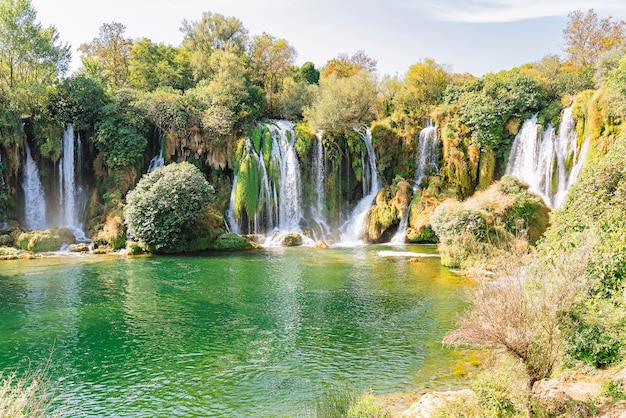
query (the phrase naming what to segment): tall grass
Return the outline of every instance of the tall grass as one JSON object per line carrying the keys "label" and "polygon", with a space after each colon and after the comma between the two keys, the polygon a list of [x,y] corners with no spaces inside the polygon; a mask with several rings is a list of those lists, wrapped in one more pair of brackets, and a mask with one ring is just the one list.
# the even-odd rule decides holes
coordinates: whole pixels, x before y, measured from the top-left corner
{"label": "tall grass", "polygon": [[54,394],[49,381],[46,375],[46,370],[41,371],[29,372],[20,377],[14,372],[0,372],[0,418],[23,418],[56,417],[61,416],[52,412],[51,407],[54,398]]}

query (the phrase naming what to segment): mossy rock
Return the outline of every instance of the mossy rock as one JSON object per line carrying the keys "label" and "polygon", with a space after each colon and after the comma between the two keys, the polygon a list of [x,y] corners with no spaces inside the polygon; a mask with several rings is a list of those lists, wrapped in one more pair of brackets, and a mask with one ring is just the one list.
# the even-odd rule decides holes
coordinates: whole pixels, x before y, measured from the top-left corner
{"label": "mossy rock", "polygon": [[69,246],[69,251],[75,253],[79,253],[88,252],[90,251],[89,244],[84,243],[81,243],[77,244],[73,244]]}
{"label": "mossy rock", "polygon": [[230,251],[245,250],[256,249],[260,246],[254,242],[248,240],[244,237],[238,234],[232,233],[226,233],[219,236],[216,240],[213,246],[213,250],[224,251]]}
{"label": "mossy rock", "polygon": [[16,250],[18,249],[12,247],[0,246],[0,260],[6,260],[17,259],[19,255],[19,250]]}
{"label": "mossy rock", "polygon": [[14,245],[14,238],[9,234],[2,234],[4,235],[0,235],[0,246],[9,246],[9,247]]}
{"label": "mossy rock", "polygon": [[21,233],[16,240],[16,246],[21,249],[36,252],[47,252],[60,250],[63,244],[75,244],[75,237],[71,230],[64,228],[51,228],[44,230],[39,230]]}
{"label": "mossy rock", "polygon": [[284,236],[282,241],[281,244],[283,247],[290,247],[301,246],[303,242],[302,237],[300,234],[296,233],[289,233]]}
{"label": "mossy rock", "polygon": [[430,225],[422,225],[419,229],[409,228],[407,230],[407,241],[413,243],[437,243],[438,241],[437,237]]}

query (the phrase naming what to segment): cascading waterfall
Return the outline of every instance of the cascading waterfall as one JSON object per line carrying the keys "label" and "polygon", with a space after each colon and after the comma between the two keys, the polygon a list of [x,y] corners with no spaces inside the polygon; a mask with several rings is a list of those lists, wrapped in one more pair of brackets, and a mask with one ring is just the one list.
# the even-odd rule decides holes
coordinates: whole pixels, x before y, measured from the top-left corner
{"label": "cascading waterfall", "polygon": [[[439,172],[440,144],[440,140],[437,127],[430,120],[426,127],[420,133],[418,141],[418,149],[417,154],[416,169],[412,188],[414,193],[417,191],[417,188],[426,175]],[[391,240],[391,243],[397,244],[401,244],[405,242],[412,201],[408,206],[399,225],[398,230]]]}
{"label": "cascading waterfall", "polygon": [[352,211],[349,218],[340,228],[341,238],[341,242],[345,244],[357,243],[362,242],[362,236],[367,215],[378,192],[382,186],[382,184],[377,171],[375,153],[372,144],[371,130],[368,128],[364,131],[357,131],[363,140],[366,146],[366,155],[363,156],[363,197]]}
{"label": "cascading waterfall", "polygon": [[319,226],[322,237],[316,237],[318,240],[330,234],[330,227],[328,226],[325,214],[326,186],[326,163],[322,140],[323,131],[319,131],[316,136],[317,139],[313,148],[312,167],[313,187],[315,194],[315,200],[313,203],[311,211],[311,219]]}
{"label": "cascading waterfall", "polygon": [[550,123],[544,132],[537,122],[537,114],[525,122],[513,143],[505,173],[511,175],[529,184],[529,190],[541,196],[545,203],[552,208],[557,208],[562,205],[572,184],[576,181],[583,166],[589,144],[589,138],[578,148],[576,129],[571,107],[564,110],[557,134]]}
{"label": "cascading waterfall", "polygon": [[[254,170],[254,177],[258,179],[258,194],[256,211],[252,214],[248,213],[248,233],[269,235],[276,231],[291,232],[301,232],[300,224],[303,218],[301,192],[300,165],[293,145],[296,137],[292,122],[278,120],[266,124],[261,127],[267,130],[270,135],[263,135],[257,150],[251,139],[247,139],[244,148],[244,153],[240,162],[241,169]],[[227,213],[231,231],[240,231],[238,221],[235,217],[237,201],[237,187],[244,187],[241,176],[234,176],[230,207]]]}
{"label": "cascading waterfall", "polygon": [[25,226],[30,229],[39,230],[46,228],[46,212],[45,197],[43,188],[39,173],[38,167],[32,157],[29,145],[27,141],[25,145],[26,157],[26,161],[23,168],[23,178],[21,184],[24,192]]}
{"label": "cascading waterfall", "polygon": [[83,225],[80,220],[84,211],[86,204],[86,197],[82,188],[77,181],[77,177],[80,176],[82,159],[80,143],[80,137],[75,135],[72,123],[68,124],[64,133],[62,143],[62,156],[59,162],[59,200],[60,220],[59,224],[72,230],[77,240],[81,242],[86,242],[90,241],[85,234]]}
{"label": "cascading waterfall", "polygon": [[230,196],[229,207],[226,213],[226,226],[229,232],[235,233],[239,234],[241,232],[238,224],[235,218],[235,204],[236,188],[238,177],[236,174],[233,179],[233,185]]}

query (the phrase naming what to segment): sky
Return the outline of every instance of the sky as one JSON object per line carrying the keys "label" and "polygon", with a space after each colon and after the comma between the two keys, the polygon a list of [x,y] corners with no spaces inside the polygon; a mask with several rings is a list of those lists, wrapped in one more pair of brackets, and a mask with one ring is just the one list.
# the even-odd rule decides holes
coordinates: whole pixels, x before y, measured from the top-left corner
{"label": "sky", "polygon": [[477,76],[509,69],[538,60],[549,54],[562,55],[564,50],[563,30],[566,26],[568,13],[577,10],[586,11],[592,7],[601,18],[609,16],[626,21],[626,1],[620,0],[317,0],[31,0],[39,21],[46,26],[53,25],[58,29],[61,41],[71,45],[73,53],[72,70],[80,66],[78,47],[98,36],[102,23],[120,22],[126,26],[126,37],[137,40],[146,37],[157,43],[179,46],[184,38],[180,28],[183,21],[199,21],[206,11],[239,18],[251,37],[265,32],[279,39],[284,39],[298,51],[297,66],[311,60],[318,68],[341,53],[350,55],[361,50],[377,61],[379,74],[403,76],[410,67],[426,58],[431,58],[458,73],[468,72]]}

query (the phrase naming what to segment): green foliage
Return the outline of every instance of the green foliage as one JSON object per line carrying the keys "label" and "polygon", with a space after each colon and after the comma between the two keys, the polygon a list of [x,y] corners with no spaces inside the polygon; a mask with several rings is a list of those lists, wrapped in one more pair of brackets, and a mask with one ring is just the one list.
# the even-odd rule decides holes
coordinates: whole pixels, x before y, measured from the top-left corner
{"label": "green foliage", "polygon": [[214,191],[212,186],[207,183],[202,174],[194,165],[185,162],[178,164],[174,163],[158,169],[142,178],[134,189],[128,193],[124,214],[131,235],[143,241],[151,252],[183,252],[209,248],[214,238],[208,224],[212,222],[212,215],[208,212]]}
{"label": "green foliage", "polygon": [[360,397],[353,401],[346,416],[348,418],[388,418],[391,416],[389,411],[378,402],[373,395],[365,391]]}
{"label": "green foliage", "polygon": [[316,69],[314,63],[309,61],[305,63],[299,68],[295,67],[292,69],[293,73],[293,80],[297,83],[304,81],[308,84],[318,84],[320,77],[320,71]]}
{"label": "green foliage", "polygon": [[22,133],[22,120],[16,107],[10,102],[6,96],[0,94],[0,144],[7,148],[12,145],[18,143]]}
{"label": "green foliage", "polygon": [[140,96],[140,105],[145,111],[150,122],[165,132],[172,132],[180,134],[191,128],[194,118],[198,117],[196,110],[190,106],[185,96],[177,92],[161,90],[157,90],[151,93]]}
{"label": "green foliage", "polygon": [[527,397],[524,372],[514,365],[511,361],[503,360],[497,367],[481,373],[472,380],[471,385],[472,390],[476,393],[481,412],[481,416],[494,418],[519,417],[525,416],[525,405]]}
{"label": "green foliage", "polygon": [[126,26],[118,22],[103,23],[99,31],[99,36],[95,38],[88,44],[82,44],[79,49],[83,53],[85,57],[95,58],[104,71],[107,81],[117,88],[125,86],[128,80],[128,74],[129,70],[128,65],[132,41],[124,37]]}
{"label": "green foliage", "polygon": [[[519,70],[511,70],[485,76],[481,89],[462,93],[459,97],[460,106],[459,110],[460,120],[472,129],[472,138],[482,147],[486,147],[495,151],[507,146],[510,139],[503,130],[507,121],[512,117],[522,115],[527,112],[539,110],[545,103],[544,94],[538,82],[527,76],[521,74]],[[473,86],[476,82],[471,82]]]}
{"label": "green foliage", "polygon": [[75,75],[62,81],[50,96],[48,100],[50,112],[55,119],[64,123],[73,123],[75,130],[83,130],[92,129],[94,125],[99,119],[100,113],[102,109],[108,101],[103,87],[95,81],[83,75]]}
{"label": "green foliage", "polygon": [[609,72],[606,79],[606,90],[608,94],[609,112],[612,116],[622,118],[626,117],[626,54],[620,58],[617,68]]}
{"label": "green foliage", "polygon": [[215,250],[225,251],[246,250],[253,249],[258,247],[241,236],[237,234],[233,233],[227,233],[219,236],[214,243],[212,248]]}
{"label": "green foliage", "polygon": [[241,160],[235,194],[235,217],[240,220],[244,212],[247,214],[248,218],[253,218],[257,211],[259,203],[258,200],[260,183],[258,164],[257,158],[254,155],[248,154]]}
{"label": "green foliage", "polygon": [[343,387],[332,387],[327,389],[317,401],[315,411],[315,417],[320,418],[388,418],[391,416],[389,411],[384,407],[369,393],[365,392],[360,395],[353,392]]}
{"label": "green foliage", "polygon": [[624,391],[624,384],[623,380],[608,380],[602,382],[600,388],[599,395],[610,398],[614,402],[626,399],[626,394]]}
{"label": "green foliage", "polygon": [[26,232],[19,235],[15,244],[20,249],[35,252],[43,252],[56,251],[60,250],[63,244],[71,244],[75,242],[75,238],[72,232],[66,228],[51,228],[46,230]]}
{"label": "green foliage", "polygon": [[177,48],[160,43],[155,45],[150,39],[144,38],[133,45],[130,51],[129,62],[129,84],[135,88],[147,91],[153,91],[159,88],[171,88],[176,90],[185,91],[194,86],[193,73],[191,65],[191,53],[185,48]]}
{"label": "green foliage", "polygon": [[54,26],[44,27],[35,20],[37,14],[32,5],[30,0],[1,0],[0,5],[0,96],[8,97],[13,108],[18,112],[33,116],[39,106],[48,86],[52,85],[67,71],[71,58],[70,47],[58,42],[59,34]]}
{"label": "green foliage", "polygon": [[376,85],[372,74],[366,71],[361,71],[349,77],[339,77],[333,74],[320,80],[319,91],[312,105],[304,109],[305,120],[315,129],[328,130],[347,133],[352,131],[356,127],[364,124],[368,124],[375,118],[372,110],[376,101]]}
{"label": "green foliage", "polygon": [[204,12],[200,21],[192,21],[184,20],[181,29],[185,36],[183,42],[183,46],[191,52],[191,61],[194,75],[197,81],[209,76],[211,72],[211,68],[209,61],[212,54],[217,50],[225,51],[234,54],[239,57],[243,56],[248,40],[248,32],[240,20],[234,17],[227,17],[218,13]]}
{"label": "green foliage", "polygon": [[103,156],[105,165],[112,169],[119,169],[123,167],[142,163],[144,151],[147,145],[147,139],[148,127],[145,113],[127,92],[122,91],[113,100],[102,109],[101,119],[96,125],[93,140],[96,146]]}
{"label": "green foliage", "polygon": [[610,365],[622,360],[626,343],[626,330],[624,325],[626,318],[626,309],[623,304],[626,272],[626,180],[626,168],[623,163],[623,157],[626,153],[626,136],[622,135],[601,160],[588,166],[571,189],[563,207],[554,213],[551,225],[539,247],[543,257],[549,260],[564,252],[571,252],[587,241],[594,242],[587,270],[590,279],[578,305],[571,315],[574,331],[569,340],[569,352],[574,358],[596,366]]}

